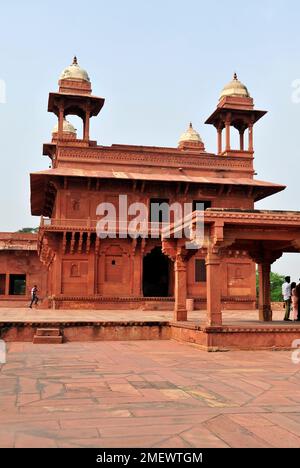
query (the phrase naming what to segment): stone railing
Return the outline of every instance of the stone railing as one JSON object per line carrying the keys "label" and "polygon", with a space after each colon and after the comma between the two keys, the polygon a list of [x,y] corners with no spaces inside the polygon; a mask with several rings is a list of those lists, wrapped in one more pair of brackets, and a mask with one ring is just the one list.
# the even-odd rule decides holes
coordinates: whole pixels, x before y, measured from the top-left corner
{"label": "stone railing", "polygon": [[[84,219],[52,219],[41,217],[40,228],[44,230],[52,230],[56,231],[67,230],[82,230],[95,231],[99,232],[102,227],[96,224],[101,220],[88,218]],[[115,226],[113,221],[110,226],[106,226],[106,229],[102,231],[108,233],[127,234],[132,236],[138,232],[141,237],[146,236],[155,238],[160,236],[161,231],[168,223],[145,222],[137,230],[135,225],[131,227],[130,221],[117,221]]]}

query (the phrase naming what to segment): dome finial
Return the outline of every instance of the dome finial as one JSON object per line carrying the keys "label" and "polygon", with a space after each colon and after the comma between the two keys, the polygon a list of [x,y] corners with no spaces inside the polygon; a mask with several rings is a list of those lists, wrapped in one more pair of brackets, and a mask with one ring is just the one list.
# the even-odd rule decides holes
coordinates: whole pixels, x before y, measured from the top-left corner
{"label": "dome finial", "polygon": [[181,136],[179,142],[179,144],[185,142],[189,142],[203,144],[201,138],[199,134],[196,130],[193,129],[192,123],[191,121],[188,128]]}
{"label": "dome finial", "polygon": [[75,56],[74,55],[72,64],[67,67],[61,74],[60,76],[60,80],[64,79],[64,80],[68,79],[69,80],[80,80],[88,82],[90,82],[89,76],[88,75],[86,71],[80,67],[78,63],[77,56]]}
{"label": "dome finial", "polygon": [[237,73],[235,72],[233,76],[233,77],[232,81],[227,84],[223,89],[220,96],[220,101],[223,97],[228,96],[233,96],[238,97],[249,98],[251,97],[248,90],[246,86],[238,80]]}

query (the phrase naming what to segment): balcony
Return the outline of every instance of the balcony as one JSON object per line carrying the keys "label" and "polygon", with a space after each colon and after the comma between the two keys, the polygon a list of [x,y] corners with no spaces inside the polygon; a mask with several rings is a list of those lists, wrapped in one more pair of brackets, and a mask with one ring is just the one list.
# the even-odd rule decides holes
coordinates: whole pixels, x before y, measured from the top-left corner
{"label": "balcony", "polygon": [[162,230],[169,225],[169,223],[145,222],[136,229],[136,224],[132,226],[132,221],[116,221],[116,227],[112,221],[111,225],[100,231],[97,228],[97,224],[101,219],[93,219],[89,218],[85,219],[52,219],[41,217],[40,225],[40,229],[46,231],[70,231],[72,232],[77,231],[98,232],[96,233],[102,232],[113,237],[114,232],[118,236],[125,236],[135,237],[138,231],[138,237],[146,237],[159,238]]}

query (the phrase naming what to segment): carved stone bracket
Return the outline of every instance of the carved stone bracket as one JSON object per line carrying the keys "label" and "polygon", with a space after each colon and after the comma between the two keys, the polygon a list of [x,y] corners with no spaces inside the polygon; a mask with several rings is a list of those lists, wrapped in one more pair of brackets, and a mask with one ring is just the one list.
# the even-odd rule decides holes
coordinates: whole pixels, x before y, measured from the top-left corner
{"label": "carved stone bracket", "polygon": [[251,251],[251,250],[248,252],[253,261],[258,264],[272,264],[281,257],[283,253],[282,251],[266,250],[262,249],[262,250]]}
{"label": "carved stone bracket", "polygon": [[186,262],[199,250],[195,249],[186,249],[185,239],[162,239],[162,252],[167,256],[174,262]]}
{"label": "carved stone bracket", "polygon": [[55,257],[55,252],[51,245],[49,243],[48,239],[44,239],[40,250],[40,260],[45,266],[49,268],[50,265],[53,261]]}

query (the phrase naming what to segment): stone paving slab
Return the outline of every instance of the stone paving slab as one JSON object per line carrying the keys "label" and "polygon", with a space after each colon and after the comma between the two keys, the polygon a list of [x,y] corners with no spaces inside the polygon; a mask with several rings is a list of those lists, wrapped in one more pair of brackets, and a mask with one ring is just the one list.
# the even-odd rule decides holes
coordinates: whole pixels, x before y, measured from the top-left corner
{"label": "stone paving slab", "polygon": [[[43,309],[35,308],[31,309],[27,308],[0,308],[0,323],[11,322],[30,322],[53,323],[66,322],[70,323],[77,322],[118,322],[141,321],[156,321],[160,322],[173,321],[173,311],[148,311],[140,309],[132,310],[85,310],[81,309],[75,310],[61,310]],[[267,324],[258,320],[258,310],[223,310],[223,320],[224,324],[241,325],[264,325]],[[273,322],[268,322],[267,326],[288,325],[286,326],[295,325],[300,327],[300,322],[291,321],[287,322],[283,321],[284,311],[278,310],[273,311]],[[188,321],[198,324],[204,324],[206,321],[206,311],[203,310],[188,312]]]}
{"label": "stone paving slab", "polygon": [[8,343],[7,363],[0,366],[0,447],[216,447],[300,447],[300,365],[292,364],[290,351],[233,351],[229,353],[206,353],[194,346],[171,341],[134,341],[132,342],[79,342],[66,344],[62,347],[55,345],[33,345],[29,343]]}

